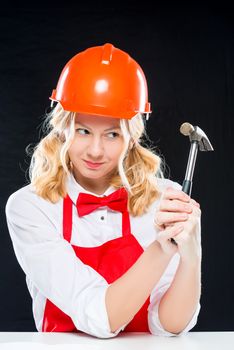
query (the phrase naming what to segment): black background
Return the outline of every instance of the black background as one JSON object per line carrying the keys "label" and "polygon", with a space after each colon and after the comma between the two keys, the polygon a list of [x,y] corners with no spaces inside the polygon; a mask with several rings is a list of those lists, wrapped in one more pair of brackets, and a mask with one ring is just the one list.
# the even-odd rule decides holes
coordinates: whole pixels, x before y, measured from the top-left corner
{"label": "black background", "polygon": [[6,7],[0,14],[0,71],[0,100],[1,126],[0,130],[1,158],[1,230],[0,263],[0,331],[36,331],[31,310],[31,298],[26,287],[25,276],[17,262],[7,229],[5,217],[5,206],[8,196],[27,182],[26,172],[30,159],[26,156],[25,149],[28,144],[36,144],[39,140],[42,117],[51,104],[48,98],[55,87],[60,73],[66,63],[73,55],[91,46],[101,45],[108,42],[130,54],[143,68],[148,82],[149,92],[149,99],[152,104],[153,112],[147,124],[148,135],[166,161],[166,174],[170,179],[182,183],[186,168],[190,144],[188,139],[179,132],[180,125],[186,121],[198,126],[206,133],[214,148],[214,152],[199,152],[194,173],[192,197],[200,203],[202,211],[202,244],[203,248],[201,309],[198,322],[192,331],[225,331],[234,330],[233,237],[233,148],[234,76],[233,13],[228,9],[192,9],[188,10],[152,7],[146,4],[137,6],[133,1],[124,4],[99,2],[95,6],[88,1],[78,5],[61,5]]}

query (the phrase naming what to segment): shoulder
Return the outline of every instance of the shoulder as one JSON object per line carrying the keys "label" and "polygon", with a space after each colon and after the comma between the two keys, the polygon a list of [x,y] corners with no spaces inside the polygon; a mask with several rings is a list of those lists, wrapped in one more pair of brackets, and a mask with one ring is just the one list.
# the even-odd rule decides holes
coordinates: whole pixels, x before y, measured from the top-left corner
{"label": "shoulder", "polygon": [[7,200],[5,207],[5,213],[8,218],[17,213],[19,215],[25,216],[29,216],[32,212],[39,216],[43,214],[49,215],[47,213],[52,211],[57,205],[50,202],[44,199],[35,193],[31,184],[22,187],[17,190],[10,195]]}
{"label": "shoulder", "polygon": [[10,195],[7,200],[5,208],[5,210],[7,214],[11,211],[14,210],[15,207],[19,207],[19,205],[21,205],[31,197],[31,194],[30,194],[32,190],[31,188],[31,184],[29,184],[27,185],[22,187],[17,190],[11,194]]}

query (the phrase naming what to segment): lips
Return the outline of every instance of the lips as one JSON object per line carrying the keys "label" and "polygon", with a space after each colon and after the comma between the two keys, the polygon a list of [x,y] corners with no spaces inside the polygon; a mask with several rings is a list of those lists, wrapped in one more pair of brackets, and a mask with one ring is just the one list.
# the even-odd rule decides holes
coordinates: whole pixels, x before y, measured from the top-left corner
{"label": "lips", "polygon": [[103,163],[94,163],[89,161],[85,161],[84,159],[84,161],[89,168],[96,168],[100,167]]}
{"label": "lips", "polygon": [[86,162],[93,165],[100,165],[104,163],[100,163],[94,162],[96,163],[86,160],[84,161]]}

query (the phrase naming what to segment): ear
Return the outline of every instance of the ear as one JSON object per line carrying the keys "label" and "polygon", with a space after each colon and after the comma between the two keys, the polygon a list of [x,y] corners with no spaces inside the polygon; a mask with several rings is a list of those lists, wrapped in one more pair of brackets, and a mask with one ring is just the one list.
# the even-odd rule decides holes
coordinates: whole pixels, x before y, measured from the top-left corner
{"label": "ear", "polygon": [[64,133],[63,132],[59,135],[61,136],[59,137],[61,142],[64,143],[66,140]]}

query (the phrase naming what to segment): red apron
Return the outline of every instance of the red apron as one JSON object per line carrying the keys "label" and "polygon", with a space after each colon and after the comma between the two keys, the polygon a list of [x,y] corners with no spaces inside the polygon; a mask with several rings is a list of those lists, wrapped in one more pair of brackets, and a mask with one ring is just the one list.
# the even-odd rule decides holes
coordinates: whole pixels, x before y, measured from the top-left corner
{"label": "red apron", "polygon": [[[73,245],[72,246],[77,257],[85,264],[89,265],[105,278],[108,283],[111,283],[121,276],[133,265],[143,252],[144,250],[131,232],[129,216],[129,212],[124,212],[122,216],[122,236],[111,240],[97,247],[81,247]],[[63,312],[48,299],[47,298],[45,308],[42,328],[42,332],[80,332],[75,326],[71,318]],[[148,313],[147,309],[150,302],[150,297],[148,297],[145,303],[130,322],[124,329],[125,332],[150,332],[148,326]],[[70,243],[72,228],[72,208],[73,204],[68,193],[63,202],[63,237]]]}

